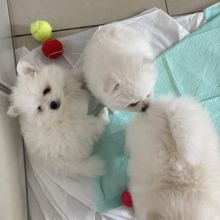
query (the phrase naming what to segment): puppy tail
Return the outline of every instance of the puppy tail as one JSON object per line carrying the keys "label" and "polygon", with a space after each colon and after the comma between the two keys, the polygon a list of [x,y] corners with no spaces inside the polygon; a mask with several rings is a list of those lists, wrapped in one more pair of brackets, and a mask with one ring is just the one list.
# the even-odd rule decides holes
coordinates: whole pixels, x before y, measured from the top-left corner
{"label": "puppy tail", "polygon": [[92,156],[85,159],[81,162],[80,163],[76,168],[77,172],[78,175],[88,177],[95,177],[103,175],[105,173],[105,169],[103,161],[98,157],[94,156]]}
{"label": "puppy tail", "polygon": [[[207,114],[198,103],[193,100],[189,98],[184,98],[186,99],[180,98],[182,99],[177,99],[169,105],[167,113],[171,134],[176,144],[177,151],[185,161],[191,165],[195,166],[199,164],[204,156],[203,151],[205,135],[205,125],[208,120]],[[203,123],[205,119],[205,124]]]}

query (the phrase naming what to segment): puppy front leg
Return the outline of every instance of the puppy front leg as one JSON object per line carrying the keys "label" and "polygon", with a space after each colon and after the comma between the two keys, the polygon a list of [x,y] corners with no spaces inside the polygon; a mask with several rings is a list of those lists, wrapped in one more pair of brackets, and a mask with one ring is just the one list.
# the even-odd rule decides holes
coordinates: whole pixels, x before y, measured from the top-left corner
{"label": "puppy front leg", "polygon": [[94,142],[98,140],[104,132],[109,121],[109,117],[108,110],[107,108],[103,108],[99,114],[98,117],[92,116],[88,116],[86,122],[86,131],[89,136],[90,136],[93,141]]}
{"label": "puppy front leg", "polygon": [[109,112],[107,108],[108,107],[104,107],[101,111],[98,116],[104,123],[105,124],[107,125],[109,122]]}

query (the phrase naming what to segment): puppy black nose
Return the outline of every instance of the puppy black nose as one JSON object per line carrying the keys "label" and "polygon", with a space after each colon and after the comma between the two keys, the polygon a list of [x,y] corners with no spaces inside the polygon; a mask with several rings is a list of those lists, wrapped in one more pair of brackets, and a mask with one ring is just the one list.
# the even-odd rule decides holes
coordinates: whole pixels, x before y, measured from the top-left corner
{"label": "puppy black nose", "polygon": [[145,104],[141,109],[142,112],[145,112],[149,106],[148,104]]}
{"label": "puppy black nose", "polygon": [[50,104],[50,109],[55,110],[59,109],[60,105],[60,104],[59,100],[58,102],[56,101],[52,101]]}

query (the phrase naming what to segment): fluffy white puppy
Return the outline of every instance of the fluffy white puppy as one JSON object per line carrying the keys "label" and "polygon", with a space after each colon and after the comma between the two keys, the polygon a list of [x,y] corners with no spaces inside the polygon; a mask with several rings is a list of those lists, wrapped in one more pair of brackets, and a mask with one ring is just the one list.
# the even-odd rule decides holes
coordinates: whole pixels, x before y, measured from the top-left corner
{"label": "fluffy white puppy", "polygon": [[83,72],[88,87],[97,99],[98,99],[105,105],[112,110],[122,110],[124,109],[134,111],[146,111],[146,105],[145,101],[150,97],[155,83],[157,74],[154,62],[150,55],[150,51],[151,49],[148,43],[147,37],[133,28],[117,24],[113,24],[100,28],[89,41],[86,48],[85,48],[83,60]]}
{"label": "fluffy white puppy", "polygon": [[25,62],[19,62],[17,68],[18,74],[17,83],[13,90],[11,97],[11,106],[9,107],[8,114],[13,117],[20,116],[21,130],[24,138],[28,153],[32,160],[44,168],[57,174],[66,175],[80,175],[92,177],[103,173],[104,166],[100,160],[94,156],[90,156],[94,142],[101,136],[104,131],[108,121],[108,112],[106,108],[101,111],[98,117],[88,115],[89,95],[86,91],[81,88],[81,83],[77,81],[71,71],[55,65],[44,66],[40,68],[36,68]]}
{"label": "fluffy white puppy", "polygon": [[136,214],[138,220],[220,220],[220,157],[218,136],[210,119],[206,111],[196,102],[188,98],[174,98],[158,101],[152,101],[149,105],[148,110],[136,117],[129,127],[127,132],[126,145],[130,154],[129,168],[128,169],[130,180],[130,191],[133,198],[134,206]]}

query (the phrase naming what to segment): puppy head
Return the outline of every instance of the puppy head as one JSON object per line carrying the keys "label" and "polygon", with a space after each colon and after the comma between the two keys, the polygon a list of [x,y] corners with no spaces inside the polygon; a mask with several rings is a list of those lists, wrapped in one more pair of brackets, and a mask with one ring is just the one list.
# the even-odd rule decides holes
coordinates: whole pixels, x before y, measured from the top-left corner
{"label": "puppy head", "polygon": [[114,24],[102,27],[96,32],[88,43],[84,52],[83,71],[88,87],[95,97],[112,110],[123,110],[138,111],[146,109],[146,104],[152,92],[156,78],[156,71],[152,54],[151,47],[149,43],[151,39],[147,32],[143,33],[133,28],[122,25]]}
{"label": "puppy head", "polygon": [[17,78],[17,83],[13,90],[11,97],[11,104],[8,110],[8,115],[15,117],[21,115],[31,118],[34,120],[50,120],[50,116],[51,117],[59,112],[62,107],[64,100],[64,93],[65,79],[63,74],[62,69],[57,66],[53,65],[43,67],[40,69],[38,69],[25,62],[19,62],[17,66],[18,77]]}
{"label": "puppy head", "polygon": [[156,79],[157,73],[154,64],[153,60],[141,57],[140,58],[136,57],[129,58],[127,57],[124,61],[119,64],[109,75],[109,78],[106,80],[104,89],[105,95],[104,99],[102,100],[107,106],[113,110],[119,110],[140,111],[144,111],[147,109],[150,97],[152,96],[154,86]]}

